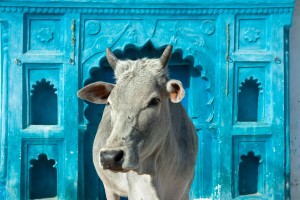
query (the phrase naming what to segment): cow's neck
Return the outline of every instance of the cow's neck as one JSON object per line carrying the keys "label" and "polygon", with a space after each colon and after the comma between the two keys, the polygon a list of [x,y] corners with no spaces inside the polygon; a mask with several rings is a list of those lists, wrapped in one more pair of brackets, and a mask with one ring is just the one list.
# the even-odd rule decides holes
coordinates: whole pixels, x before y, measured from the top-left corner
{"label": "cow's neck", "polygon": [[[140,179],[139,188],[142,184],[144,189],[148,187],[147,191],[153,195],[153,197],[149,199],[164,199],[164,197],[169,196],[168,191],[172,191],[172,188],[168,188],[172,182],[176,181],[172,175],[176,169],[170,169],[170,167],[176,168],[177,163],[176,158],[176,154],[177,152],[173,150],[179,148],[174,148],[179,144],[176,144],[176,140],[172,137],[170,132],[154,152],[150,156],[143,160],[142,164],[140,167],[139,172],[136,173],[140,174],[141,181]],[[136,182],[138,180],[133,180]]]}
{"label": "cow's neck", "polygon": [[172,121],[167,129],[167,133],[166,136],[157,147],[153,153],[148,157],[143,160],[137,173],[141,175],[149,175],[151,180],[149,183],[149,186],[155,188],[155,190],[160,199],[167,196],[169,198],[175,195],[173,199],[176,199],[176,190],[180,191],[184,186],[180,185],[182,181],[181,182],[182,175],[180,174],[184,166],[182,158],[183,158],[185,154],[183,148],[179,145],[178,141],[180,140],[178,132],[179,127],[174,127],[174,124],[178,124],[182,123],[182,119],[184,121],[186,117],[182,117],[181,115],[186,115],[181,105],[170,103],[170,110],[174,113],[179,114],[180,117],[175,116],[171,116]]}
{"label": "cow's neck", "polygon": [[187,167],[188,152],[186,152],[186,142],[183,143],[183,140],[186,140],[186,137],[190,137],[188,134],[187,124],[189,124],[187,114],[181,104],[175,104],[170,102],[171,120],[171,124],[170,129],[162,147],[162,149],[158,156],[157,163],[157,171],[155,179],[158,189],[163,197],[166,197],[163,199],[178,199],[178,195],[182,195],[184,189],[187,185],[181,185],[186,183],[186,181],[183,181],[187,176],[183,173]]}
{"label": "cow's neck", "polygon": [[[154,187],[157,192],[158,192],[157,196],[163,197],[173,195],[167,193],[174,193],[174,187],[181,187],[180,186],[180,177],[177,176],[180,173],[182,165],[180,158],[182,157],[182,150],[178,143],[178,136],[173,129],[172,124],[170,124],[165,139],[158,145],[156,150],[147,158],[143,160],[143,166],[139,174],[145,174],[150,175],[151,179],[151,187]],[[176,183],[176,186],[175,186],[171,183]],[[175,105],[180,107],[182,105]]]}
{"label": "cow's neck", "polygon": [[150,175],[152,177],[156,177],[158,172],[160,169],[162,165],[167,164],[168,161],[164,161],[164,158],[168,157],[171,155],[170,157],[174,157],[176,155],[172,155],[170,154],[174,154],[174,152],[171,148],[176,146],[177,145],[173,137],[171,137],[171,132],[172,131],[168,130],[168,134],[166,136],[157,147],[151,154],[151,155],[145,158],[140,165],[139,169],[140,170],[136,172],[141,175],[144,174]]}

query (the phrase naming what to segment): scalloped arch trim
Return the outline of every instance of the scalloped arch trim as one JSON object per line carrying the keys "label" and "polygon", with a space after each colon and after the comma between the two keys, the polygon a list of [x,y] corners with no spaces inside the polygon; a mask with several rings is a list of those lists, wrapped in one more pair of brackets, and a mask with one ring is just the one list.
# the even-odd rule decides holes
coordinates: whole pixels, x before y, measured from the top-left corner
{"label": "scalloped arch trim", "polygon": [[254,82],[258,89],[260,93],[263,91],[262,85],[261,81],[260,83],[258,78],[254,78],[253,76],[248,77],[250,78],[246,78],[244,81],[243,80],[239,86],[239,92],[241,92],[242,88],[246,86],[248,84],[246,83],[253,82]]}

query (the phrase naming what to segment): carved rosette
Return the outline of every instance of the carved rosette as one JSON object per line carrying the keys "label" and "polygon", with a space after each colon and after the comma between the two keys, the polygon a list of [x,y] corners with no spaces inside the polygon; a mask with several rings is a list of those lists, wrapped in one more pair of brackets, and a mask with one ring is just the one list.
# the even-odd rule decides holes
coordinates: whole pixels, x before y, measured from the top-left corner
{"label": "carved rosette", "polygon": [[101,26],[99,22],[95,20],[91,20],[87,22],[86,21],[85,28],[86,32],[90,35],[95,35],[99,33],[101,29]]}
{"label": "carved rosette", "polygon": [[258,29],[254,28],[249,28],[245,30],[244,35],[244,40],[248,42],[249,43],[255,43],[260,37],[260,31]]}
{"label": "carved rosette", "polygon": [[48,28],[41,28],[38,32],[37,38],[42,42],[48,42],[54,38],[54,35],[52,29]]}
{"label": "carved rosette", "polygon": [[206,34],[207,35],[212,35],[214,33],[215,29],[215,23],[213,21],[209,20],[206,20],[202,22],[201,27],[202,33]]}

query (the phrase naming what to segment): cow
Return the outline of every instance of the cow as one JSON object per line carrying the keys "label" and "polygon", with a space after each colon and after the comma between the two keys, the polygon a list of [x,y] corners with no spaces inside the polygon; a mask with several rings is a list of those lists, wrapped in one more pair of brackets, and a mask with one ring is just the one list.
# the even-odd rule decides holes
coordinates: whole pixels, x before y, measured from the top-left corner
{"label": "cow", "polygon": [[160,58],[145,58],[134,60],[120,60],[107,47],[106,52],[107,61],[114,71],[116,83],[95,82],[84,87],[78,91],[78,98],[97,104],[106,104],[104,109],[102,118],[97,131],[93,146],[93,160],[96,170],[104,185],[107,200],[119,200],[122,195],[130,200],[189,200],[189,192],[194,175],[198,146],[198,140],[194,126],[180,102],[184,98],[185,92],[181,82],[169,78],[167,66],[172,53],[172,46],[168,45]]}

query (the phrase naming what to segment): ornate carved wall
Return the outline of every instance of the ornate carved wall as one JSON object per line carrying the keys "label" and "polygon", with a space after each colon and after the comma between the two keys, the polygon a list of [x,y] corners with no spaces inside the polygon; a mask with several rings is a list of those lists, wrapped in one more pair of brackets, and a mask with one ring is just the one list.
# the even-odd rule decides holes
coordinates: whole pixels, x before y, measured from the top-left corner
{"label": "ornate carved wall", "polygon": [[[191,0],[182,5],[175,0],[169,2],[142,0],[138,5],[132,0],[124,1],[121,7],[118,0],[109,4],[98,1],[75,0],[46,2],[42,1],[23,2],[18,0],[0,3],[1,69],[0,79],[1,111],[0,131],[1,141],[0,199],[21,199],[44,198],[67,199],[104,199],[104,191],[93,167],[91,153],[93,140],[102,112],[103,107],[82,102],[77,99],[76,93],[78,89],[89,83],[100,80],[114,82],[113,74],[105,58],[105,48],[110,47],[120,58],[156,57],[161,54],[163,48],[170,43],[174,46],[173,55],[169,65],[170,76],[182,80],[187,94],[183,103],[196,127],[199,139],[199,150],[195,178],[190,194],[192,199],[208,198],[213,199],[248,199],[256,197],[260,199],[283,199],[288,197],[289,167],[288,138],[288,109],[285,105],[288,93],[288,34],[293,8],[293,1],[268,1],[250,0],[237,4],[233,0],[200,2]],[[43,184],[49,188],[48,192],[35,190],[35,186]],[[48,180],[43,173],[50,173],[56,178]]]}

